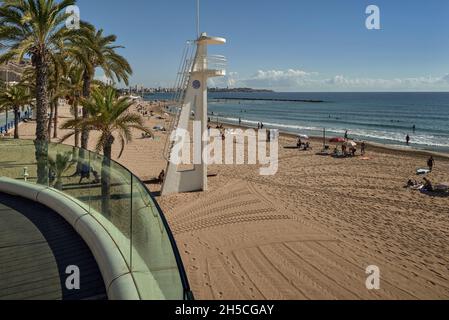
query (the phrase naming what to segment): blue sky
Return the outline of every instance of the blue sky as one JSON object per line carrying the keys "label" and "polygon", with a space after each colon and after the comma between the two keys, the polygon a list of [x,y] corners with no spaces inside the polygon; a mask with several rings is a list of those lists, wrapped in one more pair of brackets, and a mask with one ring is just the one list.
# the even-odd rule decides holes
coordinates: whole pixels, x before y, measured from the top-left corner
{"label": "blue sky", "polygon": [[[222,36],[228,39],[226,46],[214,47],[211,53],[225,55],[228,60],[228,77],[214,80],[211,85],[249,86],[263,88],[272,88],[279,91],[449,91],[449,0],[412,1],[400,0],[341,0],[201,0],[201,29],[211,35]],[[127,57],[135,70],[131,81],[133,85],[158,86],[169,86],[173,83],[185,41],[195,38],[195,0],[78,0],[82,18],[118,36],[119,42],[127,48],[120,52]],[[380,8],[381,30],[369,30],[365,27],[366,7],[373,4]]]}

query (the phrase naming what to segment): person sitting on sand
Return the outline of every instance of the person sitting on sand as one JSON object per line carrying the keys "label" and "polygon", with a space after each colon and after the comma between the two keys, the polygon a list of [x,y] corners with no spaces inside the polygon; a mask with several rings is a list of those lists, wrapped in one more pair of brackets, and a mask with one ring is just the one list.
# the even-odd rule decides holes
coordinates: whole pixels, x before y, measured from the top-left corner
{"label": "person sitting on sand", "polygon": [[435,166],[435,161],[433,157],[434,156],[431,156],[428,161],[427,164],[431,173],[433,170],[434,164]]}
{"label": "person sitting on sand", "polygon": [[429,192],[433,192],[434,190],[432,182],[428,179],[427,178],[423,178],[424,182],[425,182],[424,185],[423,189]]}
{"label": "person sitting on sand", "polygon": [[410,188],[417,187],[419,185],[417,181],[415,180],[410,179],[407,184],[406,187]]}
{"label": "person sitting on sand", "polygon": [[304,145],[304,150],[307,151],[310,149],[310,143],[308,142],[307,141]]}
{"label": "person sitting on sand", "polygon": [[347,154],[347,147],[344,143],[342,146],[342,152],[345,157]]}
{"label": "person sitting on sand", "polygon": [[352,147],[351,152],[353,157],[355,157],[357,150],[355,147]]}
{"label": "person sitting on sand", "polygon": [[337,147],[336,146],[333,152],[333,153],[335,156],[338,155],[338,151],[339,152]]}
{"label": "person sitting on sand", "polygon": [[158,180],[160,184],[163,184],[165,179],[165,170],[162,170],[160,174],[159,175]]}

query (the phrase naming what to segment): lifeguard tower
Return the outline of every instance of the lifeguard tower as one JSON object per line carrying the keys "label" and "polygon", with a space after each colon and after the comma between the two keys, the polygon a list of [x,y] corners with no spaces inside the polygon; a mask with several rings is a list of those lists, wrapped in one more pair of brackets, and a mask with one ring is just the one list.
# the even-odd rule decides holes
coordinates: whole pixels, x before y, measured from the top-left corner
{"label": "lifeguard tower", "polygon": [[[215,37],[210,37],[206,33],[202,33],[196,41],[188,42],[184,53],[177,80],[176,100],[178,100],[169,130],[169,136],[174,130],[181,129],[188,131],[190,122],[193,118],[196,124],[201,124],[201,135],[207,131],[208,121],[208,78],[225,76],[226,59],[222,56],[208,56],[208,45],[222,45],[226,43],[225,38]],[[173,141],[168,137],[164,152],[164,156],[168,163],[165,180],[162,189],[162,195],[166,195],[178,193],[201,191],[207,190],[207,164],[202,156],[206,147],[204,140],[193,141],[196,146],[201,145],[201,148],[196,147],[196,159],[201,158],[200,163],[196,162],[191,169],[186,169],[169,161],[173,156]],[[198,154],[201,150],[201,156]]]}

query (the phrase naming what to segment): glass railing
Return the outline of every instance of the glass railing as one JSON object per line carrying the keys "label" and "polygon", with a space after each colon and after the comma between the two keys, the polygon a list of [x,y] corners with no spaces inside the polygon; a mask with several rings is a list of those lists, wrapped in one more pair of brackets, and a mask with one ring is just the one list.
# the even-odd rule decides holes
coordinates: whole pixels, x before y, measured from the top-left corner
{"label": "glass railing", "polygon": [[[116,243],[130,270],[142,299],[148,298],[174,300],[192,299],[186,275],[174,240],[162,211],[144,184],[128,170],[119,164],[96,153],[60,144],[47,144],[37,149],[33,141],[25,140],[0,139],[0,177],[7,177],[36,184],[40,184],[54,188],[80,201],[88,211],[105,229]],[[36,149],[45,150],[38,167]]]}

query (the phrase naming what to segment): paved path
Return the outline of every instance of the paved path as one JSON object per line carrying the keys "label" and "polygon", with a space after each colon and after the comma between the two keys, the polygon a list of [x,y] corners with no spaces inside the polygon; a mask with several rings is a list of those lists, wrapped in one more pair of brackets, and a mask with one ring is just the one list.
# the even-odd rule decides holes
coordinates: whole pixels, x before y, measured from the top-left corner
{"label": "paved path", "polygon": [[[45,207],[30,201],[0,193],[0,300],[60,300],[103,299],[107,298],[103,280],[97,265],[88,247],[71,226],[61,217],[56,213]],[[68,276],[65,272],[67,267],[75,264],[80,270],[80,290],[70,291],[66,288],[65,283]]]}

